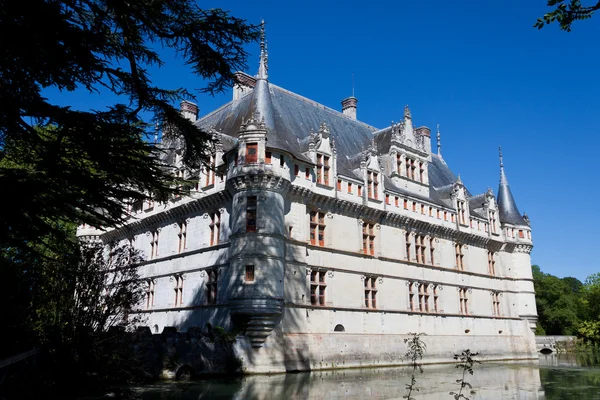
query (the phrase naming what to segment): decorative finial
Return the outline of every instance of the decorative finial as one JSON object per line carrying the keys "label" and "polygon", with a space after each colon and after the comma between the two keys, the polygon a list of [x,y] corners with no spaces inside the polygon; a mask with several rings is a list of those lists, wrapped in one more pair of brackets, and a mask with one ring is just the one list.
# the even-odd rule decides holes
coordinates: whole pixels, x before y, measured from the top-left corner
{"label": "decorative finial", "polygon": [[459,173],[456,181],[456,184],[463,185],[463,182],[462,182],[460,174]]}
{"label": "decorative finial", "polygon": [[411,119],[411,112],[408,105],[406,105],[404,111],[404,116],[405,120],[407,118]]}
{"label": "decorative finial", "polygon": [[500,167],[500,184],[503,185],[508,185],[508,183],[505,172],[504,167],[503,159],[503,155],[501,147],[499,145],[499,149]]}
{"label": "decorative finial", "polygon": [[261,19],[260,43],[260,55],[259,66],[258,79],[267,79],[268,75],[268,59],[267,46],[267,42],[265,38],[265,21]]}
{"label": "decorative finial", "polygon": [[437,124],[437,152],[439,157],[441,157],[441,139],[440,126],[441,125]]}

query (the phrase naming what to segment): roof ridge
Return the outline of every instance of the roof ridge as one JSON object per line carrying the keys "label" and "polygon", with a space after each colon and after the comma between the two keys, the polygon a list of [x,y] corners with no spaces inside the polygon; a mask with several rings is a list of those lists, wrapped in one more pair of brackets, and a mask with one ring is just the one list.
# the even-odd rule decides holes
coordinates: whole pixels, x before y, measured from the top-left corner
{"label": "roof ridge", "polygon": [[[277,89],[283,92],[307,103],[321,108],[325,110],[333,113],[348,120],[355,122],[375,131],[382,130],[374,126],[359,120],[354,119],[346,115],[342,112],[327,106],[297,93],[291,91],[280,86],[276,85],[269,81],[269,86]],[[238,71],[237,73],[244,75],[246,77],[256,81],[257,78],[242,71]]]}
{"label": "roof ridge", "polygon": [[278,89],[283,92],[307,103],[321,108],[326,111],[330,112],[346,119],[353,122],[357,123],[375,131],[380,129],[362,121],[354,119],[346,115],[339,111],[320,103],[301,95],[279,86],[271,83],[270,86]]}

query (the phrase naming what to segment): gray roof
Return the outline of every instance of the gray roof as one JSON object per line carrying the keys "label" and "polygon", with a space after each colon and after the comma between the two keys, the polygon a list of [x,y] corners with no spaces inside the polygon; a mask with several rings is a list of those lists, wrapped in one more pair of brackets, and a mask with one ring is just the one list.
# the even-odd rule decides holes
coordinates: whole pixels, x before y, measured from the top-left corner
{"label": "gray roof", "polygon": [[498,200],[497,200],[499,211],[500,222],[515,225],[522,225],[526,226],[527,224],[523,217],[519,211],[509,186],[505,173],[504,166],[501,161],[501,166],[500,183],[498,193]]}
{"label": "gray roof", "polygon": [[318,131],[320,124],[324,122],[329,128],[337,151],[338,171],[349,176],[355,176],[352,172],[353,167],[346,156],[351,157],[364,150],[370,145],[373,134],[376,128],[350,118],[336,111],[303,97],[271,84],[267,80],[257,79],[255,87],[252,91],[236,101],[231,101],[216,111],[200,119],[197,123],[200,128],[206,130],[213,128],[228,135],[236,137],[243,120],[250,119],[256,112],[265,119],[265,124],[267,128],[267,147],[287,151],[302,161],[311,162],[303,154],[306,150],[306,140],[310,134],[311,130]]}
{"label": "gray roof", "polygon": [[[264,76],[252,77],[242,73],[242,76],[252,89],[239,99],[227,103],[215,111],[199,119],[197,123],[200,129],[207,131],[212,128],[232,138],[232,140],[223,140],[223,147],[226,152],[235,146],[237,136],[243,121],[247,120],[258,114],[264,121],[267,128],[267,147],[282,150],[291,154],[299,160],[311,162],[304,154],[308,149],[308,140],[311,130],[318,131],[320,123],[326,123],[334,141],[337,153],[337,169],[339,174],[349,177],[362,178],[354,172],[360,165],[360,154],[369,148],[374,139],[379,154],[386,154],[389,150],[391,139],[391,126],[380,130],[372,126],[356,120],[328,107],[272,84]],[[427,164],[431,191],[429,197],[416,194],[394,185],[391,179],[386,177],[385,184],[386,189],[401,194],[425,200],[446,207],[453,207],[445,194],[445,188],[454,184],[458,179],[440,155],[432,154],[432,162]]]}

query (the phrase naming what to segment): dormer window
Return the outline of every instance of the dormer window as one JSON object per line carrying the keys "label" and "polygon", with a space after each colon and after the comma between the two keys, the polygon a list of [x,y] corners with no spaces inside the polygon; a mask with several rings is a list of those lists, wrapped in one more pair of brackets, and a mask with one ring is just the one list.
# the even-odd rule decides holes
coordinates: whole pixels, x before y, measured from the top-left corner
{"label": "dormer window", "polygon": [[247,143],[246,146],[246,163],[257,163],[258,161],[258,143]]}
{"label": "dormer window", "polygon": [[378,173],[376,172],[368,171],[367,175],[368,197],[376,200],[378,199]]}
{"label": "dormer window", "polygon": [[459,219],[460,224],[465,225],[467,224],[466,219],[466,206],[465,201],[458,200],[457,202]]}
{"label": "dormer window", "polygon": [[490,211],[489,214],[490,223],[491,225],[491,229],[492,233],[496,233],[496,212],[494,211]]}
{"label": "dormer window", "polygon": [[328,186],[329,184],[330,161],[330,157],[326,155],[322,154],[317,154],[317,183],[322,184]]}

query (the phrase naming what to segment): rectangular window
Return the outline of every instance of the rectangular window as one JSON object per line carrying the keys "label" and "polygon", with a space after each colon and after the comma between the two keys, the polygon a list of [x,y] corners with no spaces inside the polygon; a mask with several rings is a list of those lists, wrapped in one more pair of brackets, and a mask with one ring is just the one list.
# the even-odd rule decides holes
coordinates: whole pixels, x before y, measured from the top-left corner
{"label": "rectangular window", "polygon": [[309,166],[305,166],[305,179],[309,180],[310,178],[311,180],[310,174],[310,170]]}
{"label": "rectangular window", "polygon": [[378,198],[378,173],[369,171],[367,174],[367,178],[368,196],[369,198],[377,200]]}
{"label": "rectangular window", "polygon": [[436,214],[437,219],[441,219],[441,213],[439,209],[437,209]]}
{"label": "rectangular window", "polygon": [[386,194],[385,197],[385,201],[387,205],[390,205],[390,198],[389,194]]}
{"label": "rectangular window", "polygon": [[496,233],[496,215],[495,211],[490,211],[489,214],[489,218],[491,227],[491,231],[492,233]]}
{"label": "rectangular window", "polygon": [[285,165],[285,156],[282,154],[280,154],[279,163],[280,161],[280,167],[282,167],[282,169]]}
{"label": "rectangular window", "polygon": [[376,299],[377,291],[376,283],[377,277],[366,277],[364,280],[364,293],[365,307],[370,308],[377,309],[377,303]]}
{"label": "rectangular window", "polygon": [[463,271],[464,269],[464,261],[463,244],[456,243],[455,245],[455,249],[456,265],[457,269]]}
{"label": "rectangular window", "polygon": [[153,259],[157,257],[158,255],[159,236],[159,232],[160,231],[156,230],[151,232],[151,247],[150,258]]}
{"label": "rectangular window", "polygon": [[398,207],[399,207],[399,199],[396,195],[395,197],[395,206]]}
{"label": "rectangular window", "polygon": [[451,222],[454,223],[455,221],[455,215],[453,214],[451,214]]}
{"label": "rectangular window", "polygon": [[245,268],[245,281],[248,282],[254,282],[255,278],[255,266],[253,265],[246,265]]}
{"label": "rectangular window", "polygon": [[211,221],[209,225],[210,229],[210,246],[216,245],[219,244],[220,236],[220,212],[218,211],[209,214]]}
{"label": "rectangular window", "polygon": [[372,223],[364,222],[363,227],[363,253],[368,255],[374,256],[375,252],[374,245],[375,239],[374,224]]}
{"label": "rectangular window", "polygon": [[459,288],[459,294],[460,310],[460,314],[464,315],[468,315],[469,314],[468,301],[468,289],[464,288]]}
{"label": "rectangular window", "polygon": [[438,286],[436,285],[437,286],[433,286],[433,301],[434,311],[435,313],[439,313],[438,296]]}
{"label": "rectangular window", "polygon": [[412,210],[413,212],[417,212],[417,204],[414,200],[412,203]]}
{"label": "rectangular window", "polygon": [[425,215],[425,205],[423,204],[421,204],[421,214]]}
{"label": "rectangular window", "polygon": [[432,217],[433,217],[433,207],[430,206],[429,209],[429,216]]}
{"label": "rectangular window", "polygon": [[326,296],[325,298],[326,286],[326,271],[311,271],[310,278],[311,305],[325,306]]}
{"label": "rectangular window", "polygon": [[519,238],[524,238],[524,232],[523,230],[519,230],[518,232]]}
{"label": "rectangular window", "polygon": [[414,298],[414,293],[413,289],[414,287],[414,283],[412,282],[410,282],[408,286],[409,302],[409,310],[411,311],[415,311]]}
{"label": "rectangular window", "polygon": [[495,253],[491,251],[488,251],[488,271],[490,275],[495,276]]}
{"label": "rectangular window", "polygon": [[183,304],[183,286],[184,282],[183,277],[182,275],[176,275],[174,276],[175,284],[175,289],[174,287],[175,295],[175,306],[182,306]]}
{"label": "rectangular window", "polygon": [[246,215],[246,232],[256,232],[257,228],[257,196],[247,196]]}
{"label": "rectangular window", "polygon": [[258,143],[247,143],[246,146],[246,163],[257,163],[258,161]]}
{"label": "rectangular window", "polygon": [[362,196],[362,186],[360,185],[358,185],[358,196]]}
{"label": "rectangular window", "polygon": [[444,211],[444,221],[447,221],[448,220],[447,215],[448,214],[447,211]]}
{"label": "rectangular window", "polygon": [[180,253],[184,251],[187,246],[187,222],[183,221],[178,224],[179,228],[178,239],[178,253]]}
{"label": "rectangular window", "polygon": [[268,151],[266,151],[265,154],[265,163],[268,164],[272,164],[272,152]]}
{"label": "rectangular window", "polygon": [[425,256],[426,252],[425,241],[425,237],[422,235],[418,234],[416,235],[415,236],[415,243],[416,259],[417,263],[419,263],[424,264],[426,261]]}
{"label": "rectangular window", "polygon": [[[407,158],[405,163],[406,165],[406,174],[407,178],[412,179],[413,179],[413,173],[414,169],[412,168],[411,167],[411,160]],[[414,165],[414,160],[413,163]]]}
{"label": "rectangular window", "polygon": [[206,270],[207,276],[207,280],[206,284],[207,288],[207,304],[217,304],[217,295],[218,273],[218,269],[210,269]]}
{"label": "rectangular window", "polygon": [[406,253],[406,259],[409,261],[411,261],[411,249],[410,232],[407,232],[405,235]]}
{"label": "rectangular window", "polygon": [[406,210],[408,210],[408,200],[406,199],[404,199],[403,204],[403,208]]}
{"label": "rectangular window", "polygon": [[149,279],[146,283],[146,309],[151,309],[154,304],[155,294],[155,282],[153,279]]}
{"label": "rectangular window", "polygon": [[325,224],[325,213],[316,211],[312,211],[310,214],[310,243],[313,245],[324,246],[324,233],[326,225]]}
{"label": "rectangular window", "polygon": [[421,312],[425,312],[425,313],[429,312],[429,292],[428,285],[424,283],[421,283],[419,287],[419,311]]}
{"label": "rectangular window", "polygon": [[352,183],[348,182],[348,194],[352,194]]}
{"label": "rectangular window", "polygon": [[457,203],[459,219],[460,224],[465,225],[467,224],[466,219],[466,214],[465,216],[466,209],[465,202],[463,201],[457,201]]}
{"label": "rectangular window", "polygon": [[501,317],[500,307],[500,303],[499,296],[500,296],[498,292],[494,292],[493,291],[492,296],[493,316],[497,317]]}
{"label": "rectangular window", "polygon": [[299,166],[300,165],[296,164],[294,166],[294,174],[295,176],[299,176]]}
{"label": "rectangular window", "polygon": [[430,259],[430,263],[431,265],[435,265],[435,260],[434,256],[435,252],[435,245],[434,247],[435,238],[430,238],[429,241],[429,247]]}
{"label": "rectangular window", "polygon": [[204,187],[207,187],[211,185],[214,185],[215,181],[215,168],[216,170],[215,158],[212,154],[209,161],[209,165],[205,167],[205,173],[206,175]]}
{"label": "rectangular window", "polygon": [[397,173],[400,175],[402,175],[402,164],[401,155],[399,154],[397,154],[397,161],[396,159],[397,165]]}
{"label": "rectangular window", "polygon": [[330,160],[328,156],[324,156],[323,158],[324,162],[323,167],[323,176],[324,180],[323,181],[324,185],[329,185],[329,177],[330,165],[329,160]]}
{"label": "rectangular window", "polygon": [[343,180],[339,179],[337,181],[337,190],[340,191],[342,190],[342,181]]}
{"label": "rectangular window", "polygon": [[421,183],[424,183],[424,177],[425,173],[424,166],[423,162],[419,162],[419,179]]}

